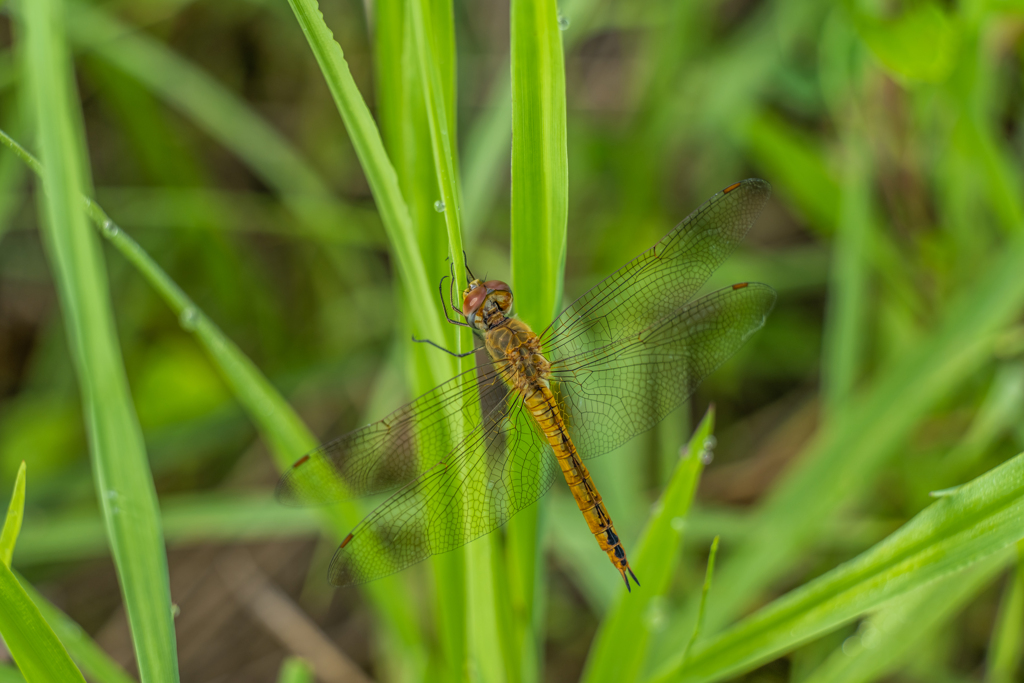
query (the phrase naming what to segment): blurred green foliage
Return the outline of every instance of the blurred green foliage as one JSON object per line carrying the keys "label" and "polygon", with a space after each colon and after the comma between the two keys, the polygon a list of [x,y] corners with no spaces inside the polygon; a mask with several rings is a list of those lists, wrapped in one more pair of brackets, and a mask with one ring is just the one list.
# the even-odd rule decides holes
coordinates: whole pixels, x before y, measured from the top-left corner
{"label": "blurred green foliage", "polygon": [[[1024,174],[1024,4],[1011,0],[816,2],[812,0],[567,0],[561,6],[567,108],[568,216],[564,295],[569,301],[651,244],[712,193],[747,175],[766,177],[776,194],[744,245],[707,287],[754,279],[774,285],[781,299],[767,326],[661,428],[594,462],[593,474],[628,548],[637,546],[653,504],[668,484],[689,423],[715,401],[718,445],[686,519],[682,556],[664,591],[629,621],[607,621],[651,648],[630,670],[665,676],[693,633],[710,539],[722,535],[704,630],[691,655],[713,669],[733,622],[777,597],[863,553],[934,502],[928,492],[960,485],[1000,465],[1024,447]],[[407,342],[410,333],[440,327],[433,286],[448,271],[446,219],[433,206],[442,197],[459,197],[462,240],[474,273],[512,278],[510,11],[507,3],[418,3],[431,43],[416,45],[406,2],[324,2],[320,9],[375,120],[409,215],[406,238],[370,191],[375,181],[286,2],[160,0],[95,4],[74,0],[64,5],[96,199],[203,312],[166,302],[111,242],[104,248],[117,333],[172,548],[312,537],[319,526],[309,513],[277,509],[267,496],[275,477],[267,446],[280,464],[299,455],[310,434],[297,421],[280,434],[248,418],[279,391],[323,440],[380,416],[432,382],[447,361]],[[0,154],[0,490],[7,491],[23,459],[33,479],[13,564],[60,596],[90,590],[90,562],[108,553],[87,454],[87,432],[52,273],[45,258],[30,173],[6,148]],[[770,651],[779,658],[743,678],[752,681],[1008,681],[1019,675],[1024,598],[1017,557],[1001,550],[965,571],[913,589]],[[543,564],[528,625],[510,620],[541,643],[540,675],[559,682],[580,676],[602,617],[625,611],[619,587],[563,490],[540,507]],[[458,637],[428,587],[444,561],[370,589],[379,647],[349,653],[381,680],[412,680],[440,671],[458,677],[463,668],[439,663]],[[34,150],[39,118],[31,111],[18,13],[8,5],[0,64],[0,127]],[[419,60],[436,59],[434,111],[446,117],[460,186],[439,190]],[[190,645],[198,636],[179,628],[182,678],[204,681],[213,666]],[[225,376],[224,363],[247,355],[270,384],[258,391]],[[311,605],[325,570],[319,553],[292,559],[307,580],[300,599]],[[358,629],[362,603],[349,594],[343,612],[318,613],[324,629]],[[473,676],[531,676],[530,661],[504,653]],[[397,276],[419,258],[430,290],[405,292]],[[98,630],[101,623],[70,600],[63,607]],[[121,599],[109,586],[103,593],[108,616]],[[559,275],[544,269],[546,293],[556,289]],[[215,350],[220,331],[239,348]],[[616,654],[605,648],[592,653],[591,666]],[[305,675],[292,663],[281,677]]]}

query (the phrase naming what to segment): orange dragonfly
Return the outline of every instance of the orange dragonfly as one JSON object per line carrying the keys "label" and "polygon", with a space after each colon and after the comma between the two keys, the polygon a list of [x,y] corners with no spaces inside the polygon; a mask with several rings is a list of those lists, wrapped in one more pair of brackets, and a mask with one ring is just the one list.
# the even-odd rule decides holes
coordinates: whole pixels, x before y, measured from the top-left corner
{"label": "orange dragonfly", "polygon": [[[630,587],[630,576],[638,585],[613,522],[584,461],[608,452],[657,424],[763,325],[777,298],[773,288],[759,283],[736,284],[690,300],[745,235],[769,198],[770,184],[755,178],[731,185],[711,198],[657,243],[574,301],[539,336],[512,315],[513,292],[505,282],[473,279],[463,293],[462,322],[448,318],[452,324],[470,326],[483,340],[490,362],[454,377],[379,421],[335,439],[299,459],[278,483],[278,499],[288,504],[323,504],[351,497],[394,492],[362,520],[342,542],[331,564],[329,578],[334,585],[360,584],[397,572],[430,556],[450,551],[498,528],[545,493],[560,472],[599,545]],[[482,418],[470,432],[463,429],[467,399],[478,397]]]}

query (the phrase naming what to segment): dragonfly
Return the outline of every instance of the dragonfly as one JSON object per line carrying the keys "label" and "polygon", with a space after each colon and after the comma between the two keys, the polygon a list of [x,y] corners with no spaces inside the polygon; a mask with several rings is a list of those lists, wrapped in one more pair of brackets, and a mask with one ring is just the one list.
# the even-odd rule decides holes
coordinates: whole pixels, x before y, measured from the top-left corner
{"label": "dragonfly", "polygon": [[[539,335],[513,315],[513,294],[506,282],[473,278],[462,293],[462,308],[444,299],[442,278],[439,296],[462,320],[445,315],[449,323],[470,327],[482,340],[488,358],[378,421],[344,435],[299,458],[278,483],[277,496],[284,504],[315,505],[377,494],[390,494],[343,539],[329,567],[329,581],[339,586],[369,582],[404,569],[433,555],[449,552],[504,525],[514,514],[535,503],[559,477],[564,479],[596,541],[630,589],[630,579],[639,586],[613,522],[585,462],[613,450],[657,424],[692,395],[699,384],[763,326],[776,301],[776,292],[765,283],[743,282],[694,298],[707,280],[746,235],[770,196],[770,185],[762,179],[746,179],[718,192],[654,245],[575,300]],[[478,420],[467,419],[476,405]]]}

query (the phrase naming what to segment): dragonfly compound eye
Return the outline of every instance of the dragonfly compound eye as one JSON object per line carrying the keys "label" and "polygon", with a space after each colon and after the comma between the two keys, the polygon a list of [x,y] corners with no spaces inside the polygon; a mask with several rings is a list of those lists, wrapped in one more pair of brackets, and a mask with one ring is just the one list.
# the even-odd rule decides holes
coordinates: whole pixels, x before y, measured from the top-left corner
{"label": "dragonfly compound eye", "polygon": [[466,316],[472,316],[482,304],[486,297],[488,291],[486,287],[482,286],[478,286],[465,290],[463,301],[464,305],[463,310]]}

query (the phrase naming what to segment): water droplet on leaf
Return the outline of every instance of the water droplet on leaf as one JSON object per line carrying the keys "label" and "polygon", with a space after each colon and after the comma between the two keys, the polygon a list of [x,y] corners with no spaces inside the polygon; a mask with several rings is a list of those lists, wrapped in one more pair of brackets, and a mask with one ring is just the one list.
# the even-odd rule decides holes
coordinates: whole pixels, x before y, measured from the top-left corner
{"label": "water droplet on leaf", "polygon": [[190,306],[183,309],[179,315],[179,323],[182,328],[188,331],[192,331],[195,330],[199,319],[199,313],[195,308]]}
{"label": "water droplet on leaf", "polygon": [[439,199],[439,200],[435,201],[434,206],[435,211],[439,213],[444,213],[446,206],[444,201]]}

